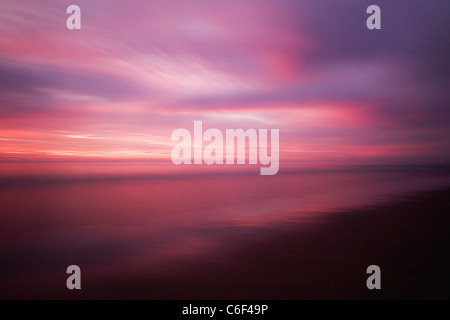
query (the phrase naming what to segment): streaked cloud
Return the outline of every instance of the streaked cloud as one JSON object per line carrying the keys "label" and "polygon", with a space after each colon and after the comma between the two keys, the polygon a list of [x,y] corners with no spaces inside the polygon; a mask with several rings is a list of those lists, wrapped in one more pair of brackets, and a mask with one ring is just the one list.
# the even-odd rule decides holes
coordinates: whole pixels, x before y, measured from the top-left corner
{"label": "streaked cloud", "polygon": [[171,147],[170,134],[175,128],[190,128],[195,120],[203,120],[205,126],[221,128],[279,128],[281,135],[281,158],[300,166],[307,161],[362,163],[448,163],[450,156],[448,126],[450,122],[448,57],[450,53],[448,42],[448,3],[442,0],[406,2],[378,1],[383,17],[382,30],[370,31],[365,28],[365,10],[370,1],[255,1],[133,1],[77,1],[82,10],[82,30],[69,32],[65,27],[67,1],[45,1],[37,5],[31,0],[0,2],[0,158],[8,159],[11,154],[21,155],[28,160],[38,160],[47,155],[66,157],[159,159],[168,162]]}

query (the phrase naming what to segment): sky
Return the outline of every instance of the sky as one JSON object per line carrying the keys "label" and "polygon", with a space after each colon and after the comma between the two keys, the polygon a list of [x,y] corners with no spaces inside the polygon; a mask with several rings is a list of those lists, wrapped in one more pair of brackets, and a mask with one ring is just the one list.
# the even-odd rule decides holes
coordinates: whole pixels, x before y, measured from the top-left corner
{"label": "sky", "polygon": [[[15,163],[138,161],[171,165],[170,154],[175,143],[169,139],[176,128],[193,129],[194,120],[202,120],[204,128],[280,129],[280,167],[326,166],[335,164],[382,165],[448,164],[450,159],[449,111],[450,4],[447,0],[383,1],[244,0],[128,1],[62,1],[0,0],[0,163],[0,171]],[[371,3],[381,7],[381,30],[368,30],[366,9]],[[81,30],[68,30],[66,8],[74,3],[81,8]]]}

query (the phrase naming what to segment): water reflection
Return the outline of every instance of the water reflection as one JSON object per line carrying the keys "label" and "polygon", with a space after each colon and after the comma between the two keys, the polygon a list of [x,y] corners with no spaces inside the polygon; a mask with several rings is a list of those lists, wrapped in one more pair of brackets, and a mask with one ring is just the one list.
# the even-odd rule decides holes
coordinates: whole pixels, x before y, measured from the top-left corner
{"label": "water reflection", "polygon": [[371,171],[358,170],[343,172],[310,172],[281,174],[268,178],[257,175],[241,174],[237,175],[197,176],[138,179],[67,181],[48,183],[21,184],[0,190],[0,196],[2,223],[0,227],[0,251],[2,259],[0,266],[0,279],[4,285],[20,282],[34,283],[33,289],[47,290],[48,282],[42,280],[43,272],[49,280],[62,272],[69,264],[78,264],[93,274],[119,277],[121,273],[141,272],[157,274],[179,273],[184,261],[222,259],[224,263],[234,263],[219,257],[222,249],[239,245],[239,239],[255,236],[264,228],[288,226],[291,220],[317,221],[320,212],[331,211],[337,208],[353,208],[376,203],[411,192],[426,190],[449,184],[448,176],[431,172],[385,170]]}

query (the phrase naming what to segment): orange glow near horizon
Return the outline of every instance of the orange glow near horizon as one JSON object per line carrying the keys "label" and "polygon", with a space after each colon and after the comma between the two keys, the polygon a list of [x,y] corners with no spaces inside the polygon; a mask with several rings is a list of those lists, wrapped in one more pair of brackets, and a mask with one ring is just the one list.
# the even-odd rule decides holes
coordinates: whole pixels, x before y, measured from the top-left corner
{"label": "orange glow near horizon", "polygon": [[[159,161],[170,165],[170,153],[174,143],[170,141],[171,132],[180,127],[191,130],[195,120],[203,121],[205,128],[232,129],[280,129],[280,166],[303,168],[307,164],[444,164],[450,159],[446,105],[446,100],[428,87],[419,85],[422,78],[415,76],[407,60],[396,56],[380,58],[364,51],[368,40],[359,33],[350,36],[355,43],[363,43],[358,50],[349,52],[346,43],[337,43],[333,31],[313,28],[298,16],[314,10],[315,4],[292,5],[292,12],[274,1],[253,6],[251,16],[236,4],[181,5],[183,10],[174,12],[171,1],[152,5],[142,0],[143,11],[129,10],[127,3],[102,5],[82,4],[88,15],[80,31],[67,33],[63,17],[54,14],[54,4],[50,1],[37,8],[24,5],[26,1],[4,3],[0,18],[0,113],[0,162],[82,161]],[[134,21],[118,25],[109,18],[112,11],[119,21]],[[103,14],[88,18],[101,7]],[[312,6],[310,10],[303,10],[302,6]]]}

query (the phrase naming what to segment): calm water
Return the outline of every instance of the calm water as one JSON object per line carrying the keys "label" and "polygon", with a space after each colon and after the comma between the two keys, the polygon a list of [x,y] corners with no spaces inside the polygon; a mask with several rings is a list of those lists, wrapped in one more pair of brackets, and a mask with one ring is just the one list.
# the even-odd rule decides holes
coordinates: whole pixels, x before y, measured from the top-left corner
{"label": "calm water", "polygon": [[222,248],[240,245],[235,239],[254,236],[264,227],[289,225],[289,221],[303,219],[307,223],[320,216],[320,212],[344,208],[354,208],[387,201],[406,194],[450,185],[449,175],[438,170],[381,169],[278,174],[269,178],[253,174],[196,176],[106,180],[62,180],[49,183],[42,181],[0,187],[1,220],[0,229],[0,282],[4,287],[0,294],[7,296],[14,290],[44,292],[53,286],[49,284],[55,279],[65,281],[65,268],[71,264],[78,264],[85,273],[115,277],[129,272],[163,274],[178,273],[183,262],[199,259],[215,259]]}

